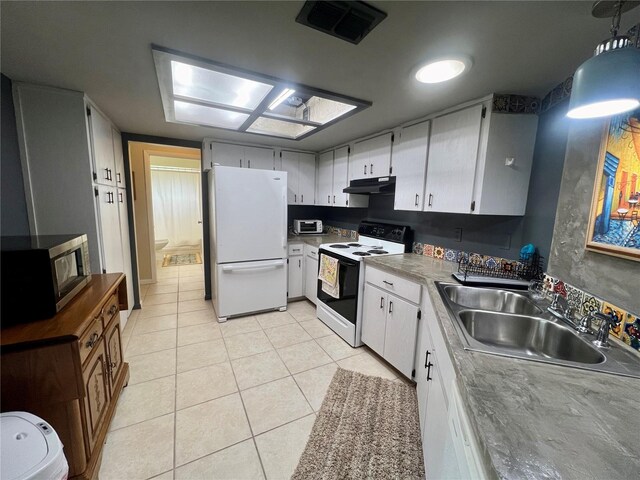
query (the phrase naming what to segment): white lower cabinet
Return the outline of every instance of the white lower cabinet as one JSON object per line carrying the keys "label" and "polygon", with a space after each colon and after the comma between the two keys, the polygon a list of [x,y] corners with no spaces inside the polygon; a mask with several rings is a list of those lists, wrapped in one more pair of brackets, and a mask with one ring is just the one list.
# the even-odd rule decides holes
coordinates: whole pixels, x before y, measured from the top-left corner
{"label": "white lower cabinet", "polygon": [[406,289],[402,288],[398,292],[409,292],[409,297],[414,295],[412,287],[416,287],[418,291],[417,296],[418,300],[420,286],[373,268],[365,267],[365,284],[363,300],[363,315],[361,335],[362,341],[407,377],[412,379],[414,372],[415,350],[418,322],[420,311],[419,306],[406,299],[388,292],[396,290],[399,285],[410,287]]}
{"label": "white lower cabinet", "polygon": [[302,297],[304,292],[304,265],[303,244],[290,244],[289,247],[288,270],[288,298],[295,298]]}
{"label": "white lower cabinet", "polygon": [[419,339],[416,358],[416,386],[426,475],[426,479],[482,479],[486,478],[479,454],[457,386],[455,373],[434,311],[427,292],[424,293],[422,305],[422,319],[419,330]]}
{"label": "white lower cabinet", "polygon": [[318,248],[310,245],[304,245],[304,274],[305,280],[304,285],[306,298],[315,304],[317,304],[317,286],[318,282],[317,278],[318,274]]}

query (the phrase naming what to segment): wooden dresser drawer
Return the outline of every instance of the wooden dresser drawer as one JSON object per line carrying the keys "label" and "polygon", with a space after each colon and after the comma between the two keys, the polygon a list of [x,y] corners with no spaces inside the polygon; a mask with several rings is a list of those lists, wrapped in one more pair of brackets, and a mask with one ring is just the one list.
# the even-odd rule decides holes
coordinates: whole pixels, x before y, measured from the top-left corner
{"label": "wooden dresser drawer", "polygon": [[105,304],[102,310],[103,322],[103,327],[106,328],[115,315],[117,315],[119,311],[119,302],[118,298],[117,294],[112,295]]}
{"label": "wooden dresser drawer", "polygon": [[104,328],[101,314],[100,316],[95,317],[91,325],[79,340],[79,348],[81,364],[84,364],[87,358],[102,340],[101,338]]}
{"label": "wooden dresser drawer", "polygon": [[421,294],[421,285],[370,266],[367,266],[365,270],[365,281],[405,299],[417,304],[420,302]]}

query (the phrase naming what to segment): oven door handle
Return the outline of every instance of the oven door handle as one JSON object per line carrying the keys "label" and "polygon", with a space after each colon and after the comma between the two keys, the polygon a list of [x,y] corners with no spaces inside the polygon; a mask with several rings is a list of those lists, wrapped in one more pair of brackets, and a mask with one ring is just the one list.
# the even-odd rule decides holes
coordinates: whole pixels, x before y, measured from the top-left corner
{"label": "oven door handle", "polygon": [[356,267],[360,264],[357,262],[351,262],[343,259],[338,256],[340,255],[330,253],[327,251],[323,249],[319,250],[318,255],[323,254],[329,257],[337,259],[339,264],[342,265],[347,266]]}

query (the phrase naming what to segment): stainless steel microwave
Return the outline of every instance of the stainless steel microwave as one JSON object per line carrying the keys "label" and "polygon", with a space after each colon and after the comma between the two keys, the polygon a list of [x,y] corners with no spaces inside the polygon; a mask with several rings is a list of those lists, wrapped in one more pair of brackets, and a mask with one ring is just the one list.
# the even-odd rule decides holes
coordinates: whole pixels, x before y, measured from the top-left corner
{"label": "stainless steel microwave", "polygon": [[293,220],[293,230],[295,234],[319,234],[323,233],[323,229],[322,220],[313,219],[311,220]]}
{"label": "stainless steel microwave", "polygon": [[1,268],[2,322],[3,326],[48,318],[52,317],[73,299],[75,295],[89,283],[91,278],[87,235],[46,235],[38,236],[4,237],[0,239],[2,270]]}

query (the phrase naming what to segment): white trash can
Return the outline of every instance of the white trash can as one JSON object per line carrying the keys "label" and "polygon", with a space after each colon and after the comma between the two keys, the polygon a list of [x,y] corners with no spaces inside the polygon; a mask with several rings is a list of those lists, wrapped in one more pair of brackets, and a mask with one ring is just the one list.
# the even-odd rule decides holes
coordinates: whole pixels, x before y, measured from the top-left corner
{"label": "white trash can", "polygon": [[0,479],[5,480],[66,480],[68,476],[68,465],[63,452],[63,446],[57,434],[49,424],[35,415],[25,412],[5,412],[0,415],[0,433],[1,437],[0,460]]}

